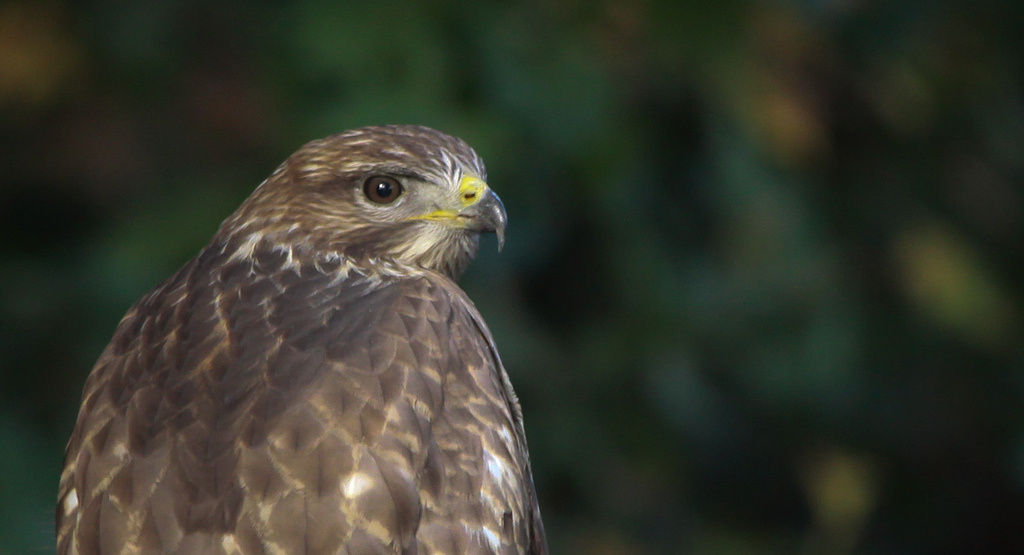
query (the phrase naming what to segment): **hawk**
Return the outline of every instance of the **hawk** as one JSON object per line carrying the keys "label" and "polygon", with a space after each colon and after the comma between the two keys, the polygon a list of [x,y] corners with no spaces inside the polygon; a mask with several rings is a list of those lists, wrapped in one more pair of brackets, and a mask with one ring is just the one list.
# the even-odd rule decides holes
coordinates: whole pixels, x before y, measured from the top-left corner
{"label": "hawk", "polygon": [[392,553],[546,553],[545,536],[532,479],[520,408],[485,321],[455,281],[475,254],[481,232],[496,232],[501,247],[507,220],[502,203],[486,183],[484,163],[465,142],[426,127],[379,126],[353,130],[307,144],[285,161],[224,223],[200,254],[129,309],[88,377],[77,422],[67,448],[57,507],[58,552],[65,555],[149,553],[333,554]]}

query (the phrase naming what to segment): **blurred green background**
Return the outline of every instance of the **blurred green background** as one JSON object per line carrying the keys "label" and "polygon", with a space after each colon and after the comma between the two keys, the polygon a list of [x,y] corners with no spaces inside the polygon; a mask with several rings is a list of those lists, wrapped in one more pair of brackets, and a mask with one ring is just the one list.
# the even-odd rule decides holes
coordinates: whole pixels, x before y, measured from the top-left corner
{"label": "blurred green background", "polygon": [[182,0],[0,2],[0,554],[52,551],[52,516],[60,464],[86,375],[127,307],[199,251],[220,223],[279,162],[308,140],[369,123],[420,123],[463,137],[481,153],[512,220],[505,251],[498,255],[491,237],[463,282],[491,326],[525,410],[535,474],[551,545],[556,553],[630,554],[891,553],[1024,553],[1024,354],[1024,3],[1004,2],[824,0],[780,1],[561,0],[381,2]]}

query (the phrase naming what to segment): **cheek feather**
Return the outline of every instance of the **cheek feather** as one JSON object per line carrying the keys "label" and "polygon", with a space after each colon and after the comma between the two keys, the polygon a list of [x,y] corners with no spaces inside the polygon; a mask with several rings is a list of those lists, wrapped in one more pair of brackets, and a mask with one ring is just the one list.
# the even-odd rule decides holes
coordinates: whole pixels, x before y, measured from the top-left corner
{"label": "cheek feather", "polygon": [[406,233],[390,247],[390,257],[400,265],[437,271],[456,279],[477,251],[478,239],[476,234],[438,223],[425,222]]}
{"label": "cheek feather", "polygon": [[440,225],[419,226],[415,233],[409,234],[397,248],[397,259],[410,262],[423,259],[444,249],[444,243],[450,240],[450,230]]}

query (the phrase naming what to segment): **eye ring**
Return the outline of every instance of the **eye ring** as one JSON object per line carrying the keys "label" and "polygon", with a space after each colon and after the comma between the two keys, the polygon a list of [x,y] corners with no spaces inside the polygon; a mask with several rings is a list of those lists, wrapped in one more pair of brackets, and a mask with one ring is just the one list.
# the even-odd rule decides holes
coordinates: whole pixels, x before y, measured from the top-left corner
{"label": "eye ring", "polygon": [[386,205],[395,201],[403,192],[403,188],[401,184],[397,179],[387,176],[370,176],[364,183],[363,190],[367,199],[376,204]]}

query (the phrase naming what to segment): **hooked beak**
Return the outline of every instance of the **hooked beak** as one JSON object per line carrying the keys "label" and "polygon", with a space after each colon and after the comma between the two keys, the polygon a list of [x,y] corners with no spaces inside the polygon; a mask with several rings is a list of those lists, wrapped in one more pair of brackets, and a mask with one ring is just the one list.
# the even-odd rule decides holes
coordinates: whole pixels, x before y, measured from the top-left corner
{"label": "hooked beak", "polygon": [[501,199],[488,187],[483,190],[479,200],[459,211],[458,216],[465,219],[467,229],[482,232],[494,232],[497,236],[499,253],[503,246],[505,238],[505,231],[507,224],[507,215]]}

